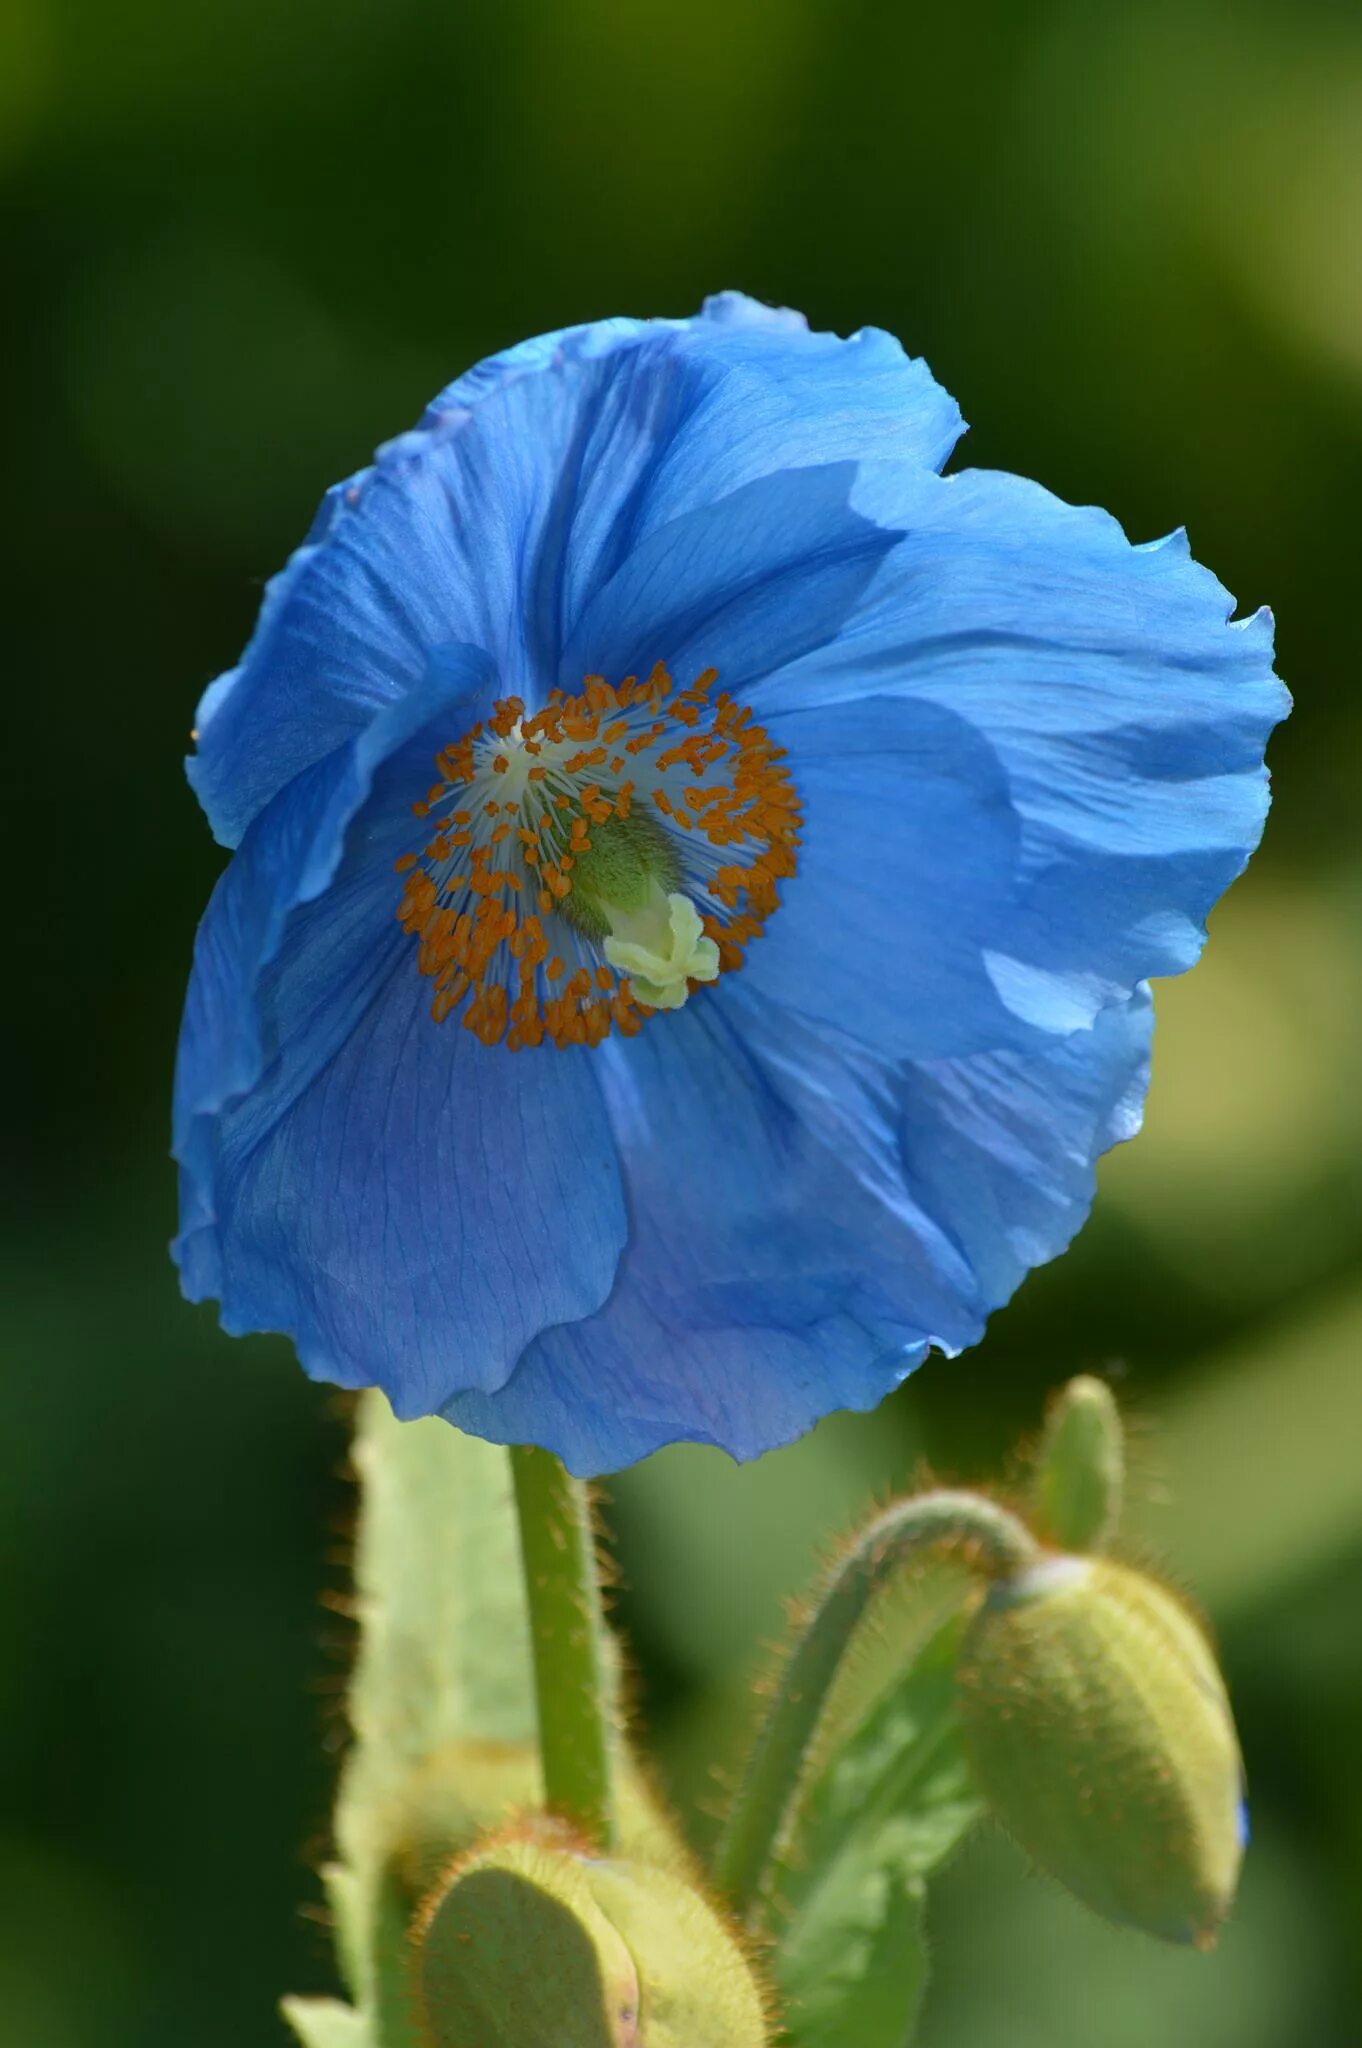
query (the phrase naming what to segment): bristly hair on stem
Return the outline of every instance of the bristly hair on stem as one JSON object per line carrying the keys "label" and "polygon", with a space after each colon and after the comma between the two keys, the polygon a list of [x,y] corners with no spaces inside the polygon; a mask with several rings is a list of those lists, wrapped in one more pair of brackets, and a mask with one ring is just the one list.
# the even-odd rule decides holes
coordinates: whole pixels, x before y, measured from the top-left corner
{"label": "bristly hair on stem", "polygon": [[954,1554],[985,1578],[1007,1577],[1036,1561],[1041,1549],[1024,1524],[1011,1512],[980,1493],[939,1488],[893,1504],[871,1520],[832,1569],[777,1680],[715,1855],[712,1876],[717,1888],[740,1918],[756,1919],[803,1784],[805,1762],[848,1648],[876,1593],[902,1568],[929,1553]]}

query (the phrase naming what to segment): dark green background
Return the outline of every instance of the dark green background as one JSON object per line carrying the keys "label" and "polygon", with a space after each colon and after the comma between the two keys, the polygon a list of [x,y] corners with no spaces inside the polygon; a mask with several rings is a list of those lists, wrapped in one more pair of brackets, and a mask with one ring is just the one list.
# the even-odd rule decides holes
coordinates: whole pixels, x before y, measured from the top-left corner
{"label": "dark green background", "polygon": [[1030,1283],[975,1356],[931,1364],[896,1402],[736,1475],[720,1458],[673,1452],[618,1487],[619,1553],[663,1768],[689,1799],[742,1720],[749,1652],[836,1523],[925,1455],[950,1474],[990,1469],[1071,1368],[1118,1368],[1140,1427],[1132,1531],[1199,1588],[1220,1629],[1250,1761],[1256,1832],[1238,1923],[1210,1961],[1106,1934],[987,1839],[942,1885],[928,2048],[1273,2048],[1358,2042],[1362,1826],[1360,1068],[1358,541],[1362,475],[1362,16],[1325,0],[892,4],[709,0],[424,6],[419,0],[8,0],[0,21],[0,153],[5,259],[7,769],[10,1149],[4,1258],[5,1470],[0,1488],[0,2038],[18,2048],[248,2048],[283,2041],[273,1997],[330,1981],[308,1864],[323,1838],[345,1642],[318,1597],[341,1584],[343,1418],[274,1341],[232,1344],[179,1299],[163,1247],[174,1223],[166,1093],[192,926],[220,863],[179,770],[198,690],[238,653],[266,577],[305,530],[316,497],[478,354],[532,331],[610,312],[687,312],[708,289],[736,284],[844,331],[874,321],[926,355],[975,423],[961,460],[1008,467],[1115,511],[1139,539],[1178,524],[1246,605],[1273,601],[1297,714],[1273,748],[1279,795],[1263,854],[1217,918],[1203,967],[1165,990],[1148,1133],[1106,1167],[1096,1218],[1071,1256]]}

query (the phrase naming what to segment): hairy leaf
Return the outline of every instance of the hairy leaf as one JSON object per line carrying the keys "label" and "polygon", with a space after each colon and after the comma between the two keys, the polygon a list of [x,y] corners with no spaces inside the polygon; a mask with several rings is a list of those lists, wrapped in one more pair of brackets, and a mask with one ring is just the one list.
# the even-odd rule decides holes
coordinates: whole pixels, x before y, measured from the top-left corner
{"label": "hairy leaf", "polygon": [[[336,1814],[337,1863],[325,1873],[345,1978],[358,2004],[356,2048],[405,2048],[413,2038],[405,1934],[415,1904],[443,1867],[483,1829],[540,1798],[529,1640],[507,1454],[436,1420],[398,1424],[381,1395],[368,1392],[358,1406],[353,1458],[362,1489],[355,1562],[355,1611],[360,1633],[347,1704],[354,1740],[344,1767]],[[340,2007],[324,2023],[345,2025]],[[305,2024],[323,2024],[309,2008]]]}
{"label": "hairy leaf", "polygon": [[326,1999],[288,1998],[282,2001],[280,2010],[304,2048],[378,2048],[367,2020],[356,2010],[337,2001]]}

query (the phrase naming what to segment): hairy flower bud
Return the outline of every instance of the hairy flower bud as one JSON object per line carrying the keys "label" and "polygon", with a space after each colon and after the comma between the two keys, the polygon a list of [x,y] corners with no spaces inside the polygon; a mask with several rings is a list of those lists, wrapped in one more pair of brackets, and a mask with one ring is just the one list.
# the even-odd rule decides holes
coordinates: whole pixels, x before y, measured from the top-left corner
{"label": "hairy flower bud", "polygon": [[688,1883],[661,1869],[636,1863],[600,1862],[587,1865],[587,1882],[595,1900],[624,1939],[637,1967],[640,1985],[639,2048],[760,2048],[767,2039],[761,1994],[750,1967],[737,1942],[710,1905]]}
{"label": "hairy flower bud", "polygon": [[510,1840],[480,1851],[457,1869],[418,1931],[417,1994],[425,2029],[436,2048],[525,2048],[551,2040],[562,2048],[637,2048],[640,1993],[638,1977],[627,1945],[592,1899],[579,1857],[531,1840]]}
{"label": "hairy flower bud", "polygon": [[1113,1534],[1120,1514],[1124,1468],[1123,1430],[1111,1388],[1097,1378],[1083,1374],[1069,1381],[1050,1404],[1036,1470],[1035,1507],[1038,1520],[1055,1544],[1068,1552],[1099,1549]]}
{"label": "hairy flower bud", "polygon": [[652,2048],[760,2048],[767,2039],[760,1993],[738,1945],[713,1910],[686,1882],[648,1865],[596,1859],[554,1837],[508,1837],[484,1845],[455,1869],[417,1925],[416,1992],[424,2036],[438,2048]]}
{"label": "hairy flower bud", "polygon": [[1233,1898],[1244,1842],[1241,1762],[1229,1705],[1211,1652],[1197,1624],[1165,1589],[1136,1572],[1100,1559],[1054,1557],[991,1589],[965,1637],[958,1678],[962,1731],[976,1781],[1000,1821],[1034,1860],[1105,1917],[1172,1941],[1210,1946]]}

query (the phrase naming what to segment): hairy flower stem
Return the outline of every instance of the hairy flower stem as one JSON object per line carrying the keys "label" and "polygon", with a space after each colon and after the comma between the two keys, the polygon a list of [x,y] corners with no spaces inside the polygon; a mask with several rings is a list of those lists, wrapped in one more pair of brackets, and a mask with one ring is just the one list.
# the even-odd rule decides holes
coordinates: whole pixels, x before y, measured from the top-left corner
{"label": "hairy flower stem", "polygon": [[511,1449],[532,1647],[545,1805],[602,1850],[613,1844],[612,1738],[603,1615],[588,1496],[584,1484],[569,1475],[556,1456],[534,1446]]}
{"label": "hairy flower stem", "polygon": [[895,1504],[875,1518],[838,1562],[781,1673],[716,1853],[712,1879],[742,1919],[756,1918],[801,1791],[806,1761],[845,1653],[875,1594],[904,1566],[930,1552],[950,1551],[986,1578],[1010,1576],[1036,1560],[1040,1548],[1018,1518],[986,1498],[966,1491],[936,1490]]}

